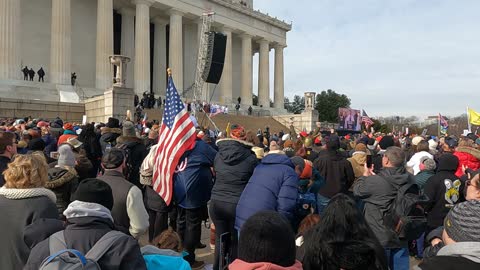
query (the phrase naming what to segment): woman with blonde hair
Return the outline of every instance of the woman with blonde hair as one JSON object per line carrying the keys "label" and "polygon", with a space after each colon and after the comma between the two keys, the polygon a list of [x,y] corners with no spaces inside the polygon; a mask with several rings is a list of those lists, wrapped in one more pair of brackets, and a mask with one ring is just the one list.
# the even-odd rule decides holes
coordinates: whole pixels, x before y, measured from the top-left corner
{"label": "woman with blonde hair", "polygon": [[31,249],[25,244],[24,237],[24,228],[40,219],[49,218],[55,219],[59,217],[55,203],[56,199],[55,193],[43,187],[48,180],[48,176],[47,172],[48,166],[42,153],[34,153],[25,155],[16,155],[3,173],[6,182],[4,186],[0,188],[0,213],[1,217],[0,224],[0,239],[2,239],[0,246],[0,254],[2,254],[2,260],[0,260],[0,269],[22,269],[28,258]]}

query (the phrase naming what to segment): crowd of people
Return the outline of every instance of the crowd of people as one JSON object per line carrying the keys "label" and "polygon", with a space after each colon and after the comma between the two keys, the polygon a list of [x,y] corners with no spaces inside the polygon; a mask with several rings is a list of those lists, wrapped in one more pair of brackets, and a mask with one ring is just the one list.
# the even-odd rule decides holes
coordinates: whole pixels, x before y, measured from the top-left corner
{"label": "crowd of people", "polygon": [[210,219],[211,247],[215,251],[213,269],[389,269],[396,270],[409,269],[412,256],[420,260],[415,269],[480,269],[480,139],[474,134],[445,137],[364,133],[342,136],[333,133],[282,131],[274,133],[269,129],[253,131],[234,123],[222,131],[213,132],[198,126],[195,146],[181,157],[173,178],[173,201],[168,205],[156,191],[157,187],[152,181],[160,129],[158,122],[141,122],[111,118],[105,123],[69,123],[59,118],[51,119],[0,119],[0,209],[2,230],[0,234],[1,269],[49,269],[75,263],[74,257],[86,257],[85,264],[97,262],[101,269],[202,269],[206,265],[197,259],[195,250],[201,246],[202,221]]}

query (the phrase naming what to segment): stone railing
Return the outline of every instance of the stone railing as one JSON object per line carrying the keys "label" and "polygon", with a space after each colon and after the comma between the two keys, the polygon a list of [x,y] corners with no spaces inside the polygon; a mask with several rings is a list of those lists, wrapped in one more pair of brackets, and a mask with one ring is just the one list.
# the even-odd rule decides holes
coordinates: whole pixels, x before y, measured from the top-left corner
{"label": "stone railing", "polygon": [[286,31],[290,31],[292,28],[292,24],[289,24],[285,22],[274,17],[272,17],[259,11],[254,10],[234,2],[231,0],[211,0],[211,1],[223,6],[224,6],[237,11],[248,15],[257,19],[273,25],[278,27]]}

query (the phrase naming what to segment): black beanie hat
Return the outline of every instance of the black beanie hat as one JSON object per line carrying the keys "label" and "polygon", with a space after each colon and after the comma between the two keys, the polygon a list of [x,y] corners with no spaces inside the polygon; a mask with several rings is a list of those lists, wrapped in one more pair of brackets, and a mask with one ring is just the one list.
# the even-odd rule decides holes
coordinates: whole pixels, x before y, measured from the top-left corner
{"label": "black beanie hat", "polygon": [[250,217],[244,224],[241,230],[238,251],[238,258],[248,263],[263,262],[269,262],[280,266],[287,267],[294,265],[296,252],[295,239],[294,233],[288,221],[278,213],[273,211],[261,211]]}
{"label": "black beanie hat", "polygon": [[78,200],[78,201],[94,203],[100,204],[104,206],[110,210],[112,210],[114,202],[112,191],[111,187],[105,182],[101,180],[93,178],[88,178],[81,181],[72,197],[73,200]]}
{"label": "black beanie hat", "polygon": [[28,144],[28,149],[32,151],[44,151],[44,150],[46,146],[45,142],[40,138],[37,138],[30,140]]}
{"label": "black beanie hat", "polygon": [[[440,171],[444,171],[455,172],[457,169],[459,165],[459,161],[458,157],[450,153],[443,153],[438,159],[438,165],[437,170]],[[453,180],[455,179],[450,179]]]}
{"label": "black beanie hat", "polygon": [[107,122],[106,127],[111,128],[118,128],[120,127],[119,123],[120,124],[119,120],[115,118],[111,117],[109,117]]}
{"label": "black beanie hat", "polygon": [[385,150],[389,147],[394,146],[394,141],[393,136],[385,136],[380,140],[379,145],[381,149]]}

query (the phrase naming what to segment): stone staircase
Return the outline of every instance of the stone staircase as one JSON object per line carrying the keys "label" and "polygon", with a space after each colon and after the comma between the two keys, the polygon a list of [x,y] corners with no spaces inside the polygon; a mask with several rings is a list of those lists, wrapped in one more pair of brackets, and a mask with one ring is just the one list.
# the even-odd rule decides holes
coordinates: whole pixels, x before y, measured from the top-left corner
{"label": "stone staircase", "polygon": [[[259,129],[264,130],[266,126],[269,126],[271,131],[272,132],[276,133],[282,130],[287,133],[289,129],[286,124],[282,124],[270,116],[263,116],[259,117],[243,115],[227,114],[218,114],[212,118],[217,127],[221,130],[225,130],[228,123],[234,124],[233,123],[241,125],[245,127],[245,129],[255,131],[255,132]],[[162,117],[163,109],[146,109],[145,111],[150,121],[155,120],[161,121]],[[213,126],[203,112],[199,112],[201,113],[197,113],[197,118],[199,125],[213,128]]]}

